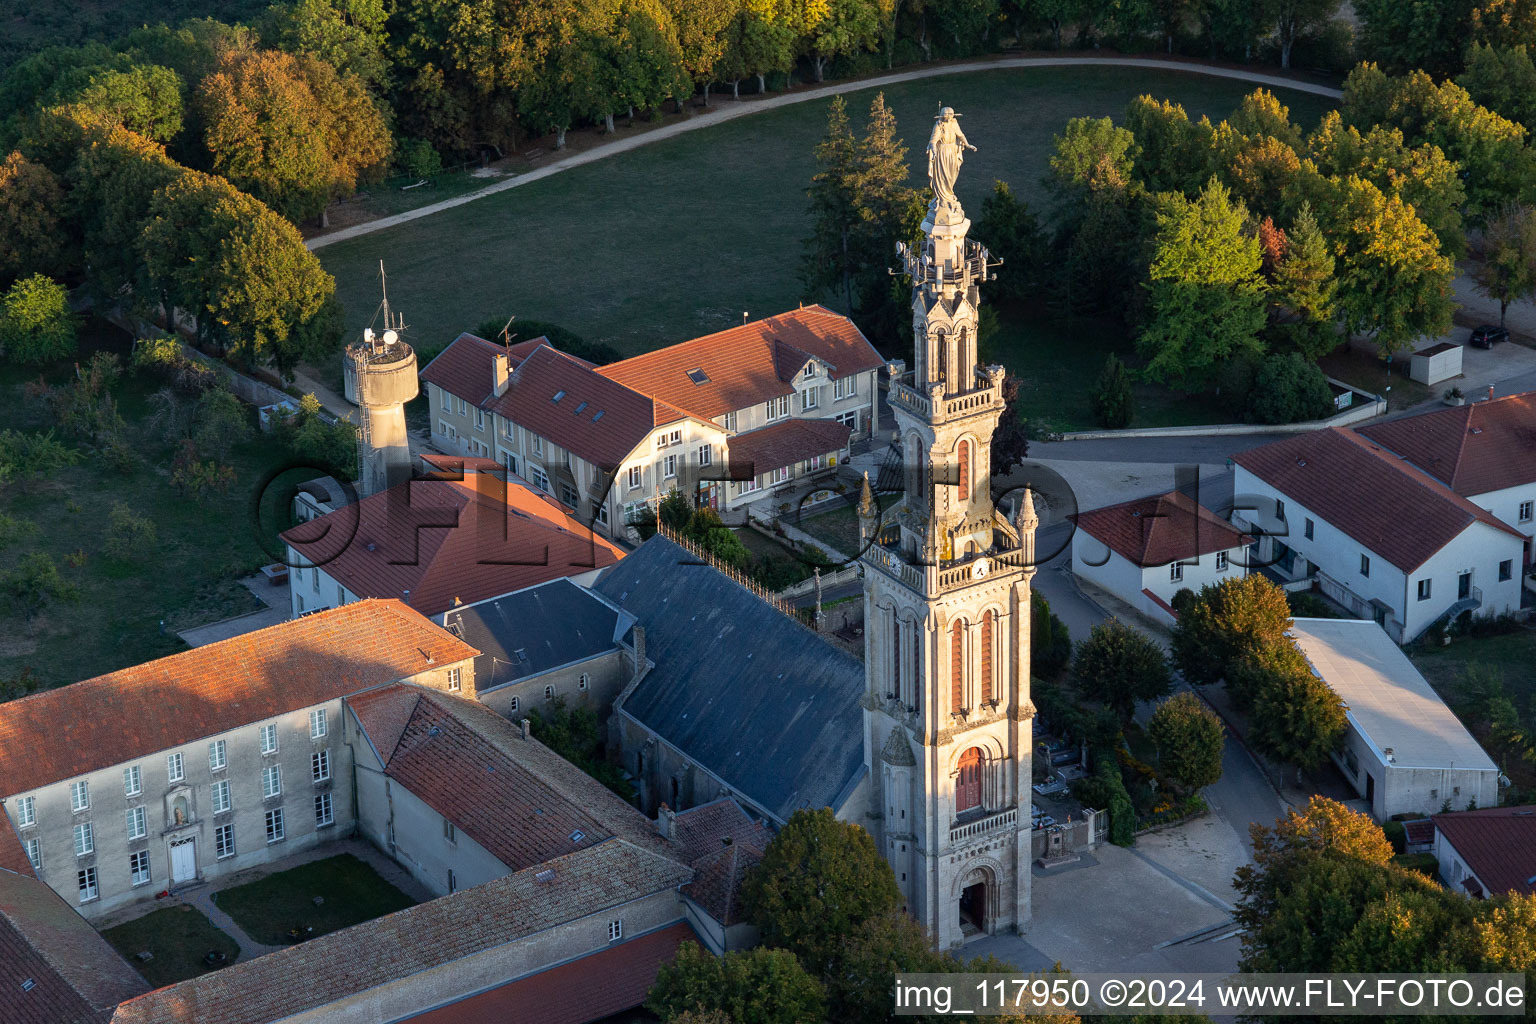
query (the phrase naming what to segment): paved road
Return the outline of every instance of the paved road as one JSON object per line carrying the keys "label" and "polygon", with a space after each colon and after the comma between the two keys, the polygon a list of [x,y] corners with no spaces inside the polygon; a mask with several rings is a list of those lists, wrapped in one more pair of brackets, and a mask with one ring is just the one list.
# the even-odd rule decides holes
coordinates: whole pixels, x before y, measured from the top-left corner
{"label": "paved road", "polygon": [[838,94],[875,88],[908,81],[980,71],[1033,67],[1111,66],[1169,70],[1243,81],[1275,89],[1286,89],[1338,99],[1343,93],[1330,87],[1279,76],[1181,61],[1112,57],[1003,57],[998,59],[937,65],[875,77],[841,82],[765,98],[734,101],[718,100],[715,105],[684,120],[573,155],[511,179],[499,181],[473,193],[307,239],[305,244],[312,250],[419,219],[453,208],[639,147],[766,110],[821,99]]}

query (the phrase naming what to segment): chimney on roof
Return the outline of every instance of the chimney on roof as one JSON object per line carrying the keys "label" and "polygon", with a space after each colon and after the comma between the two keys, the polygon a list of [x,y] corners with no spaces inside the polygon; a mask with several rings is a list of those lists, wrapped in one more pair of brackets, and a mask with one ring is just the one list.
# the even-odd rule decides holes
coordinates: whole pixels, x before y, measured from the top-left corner
{"label": "chimney on roof", "polygon": [[520,720],[520,726],[522,738],[527,741],[531,736],[531,720],[526,717]]}
{"label": "chimney on roof", "polygon": [[661,803],[658,808],[656,823],[657,831],[667,839],[675,839],[675,812],[665,803]]}
{"label": "chimney on roof", "polygon": [[637,623],[633,628],[634,640],[634,662],[632,679],[637,680],[643,672],[646,662],[645,628]]}
{"label": "chimney on roof", "polygon": [[1488,400],[1491,401],[1494,399],[1495,390],[1495,386],[1493,384],[1489,384],[1488,389]]}
{"label": "chimney on roof", "polygon": [[507,362],[507,353],[498,351],[491,359],[491,393],[498,398],[507,393],[507,379],[508,375]]}
{"label": "chimney on roof", "polygon": [[402,593],[402,601],[409,606],[410,602],[410,595],[411,591],[408,589],[404,589]]}

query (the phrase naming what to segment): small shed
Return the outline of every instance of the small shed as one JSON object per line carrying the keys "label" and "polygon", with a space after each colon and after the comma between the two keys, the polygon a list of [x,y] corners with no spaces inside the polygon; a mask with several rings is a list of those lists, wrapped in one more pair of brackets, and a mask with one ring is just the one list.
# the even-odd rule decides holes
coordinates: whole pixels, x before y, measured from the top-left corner
{"label": "small shed", "polygon": [[1414,353],[1411,357],[1410,378],[1426,385],[1430,385],[1462,375],[1462,346],[1449,342],[1442,342]]}

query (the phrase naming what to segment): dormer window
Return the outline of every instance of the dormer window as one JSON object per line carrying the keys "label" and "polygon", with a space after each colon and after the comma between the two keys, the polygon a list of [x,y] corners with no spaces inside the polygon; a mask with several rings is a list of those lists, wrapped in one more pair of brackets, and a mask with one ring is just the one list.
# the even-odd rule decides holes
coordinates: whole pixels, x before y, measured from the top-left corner
{"label": "dormer window", "polygon": [[802,372],[802,376],[805,378],[810,378],[816,376],[816,367],[814,363],[807,363]]}

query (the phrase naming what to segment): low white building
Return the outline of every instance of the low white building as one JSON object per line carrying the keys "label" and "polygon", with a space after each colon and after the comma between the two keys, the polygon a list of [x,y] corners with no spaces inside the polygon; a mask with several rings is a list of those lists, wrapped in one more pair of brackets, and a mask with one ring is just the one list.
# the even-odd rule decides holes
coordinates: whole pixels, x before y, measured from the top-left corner
{"label": "low white building", "polygon": [[1246,549],[1250,538],[1183,493],[1177,491],[1078,513],[1072,548],[1072,570],[1080,578],[1096,584],[1154,620],[1169,625],[1176,621],[1171,600],[1180,589],[1200,590],[1203,586],[1246,573]]}
{"label": "low white building", "polygon": [[1453,890],[1478,898],[1506,893],[1536,895],[1536,805],[1480,809],[1432,816],[1435,832],[1434,850],[1442,880]]}
{"label": "low white building", "polygon": [[1399,643],[1409,642],[1435,621],[1468,612],[1485,617],[1518,610],[1526,538],[1513,526],[1377,444],[1348,429],[1330,428],[1296,436],[1235,455],[1233,524],[1256,538],[1250,568],[1265,567],[1285,581],[1312,580],[1325,594],[1362,618],[1374,619]]}
{"label": "low white building", "polygon": [[1346,705],[1348,729],[1344,745],[1333,759],[1380,821],[1402,813],[1431,813],[1448,806],[1452,809],[1496,806],[1499,799],[1498,768],[1389,636],[1374,622],[1358,620],[1294,618],[1290,635],[1315,672]]}

